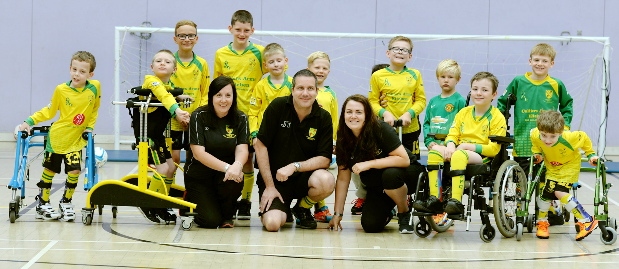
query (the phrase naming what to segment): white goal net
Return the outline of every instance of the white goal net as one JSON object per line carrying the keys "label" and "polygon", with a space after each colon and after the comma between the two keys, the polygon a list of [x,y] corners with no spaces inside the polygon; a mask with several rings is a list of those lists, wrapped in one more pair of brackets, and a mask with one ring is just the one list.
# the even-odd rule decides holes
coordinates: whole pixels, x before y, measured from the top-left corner
{"label": "white goal net", "polygon": [[[340,104],[351,94],[367,94],[372,65],[389,62],[385,54],[389,40],[396,35],[409,36],[414,42],[413,58],[407,66],[421,71],[426,95],[428,99],[440,93],[435,73],[436,67],[441,60],[451,58],[459,63],[463,72],[457,89],[464,97],[468,93],[470,77],[480,71],[489,71],[496,75],[500,81],[499,90],[500,95],[513,78],[531,70],[528,61],[531,48],[538,43],[550,43],[557,51],[554,67],[550,71],[550,75],[563,81],[574,100],[574,113],[571,130],[582,130],[587,132],[596,146],[600,156],[604,155],[606,127],[610,48],[609,37],[561,36],[435,35],[390,34],[333,33],[267,31],[256,31],[251,41],[264,46],[275,41],[283,46],[289,59],[289,76],[307,66],[306,56],[317,50],[326,52],[331,57],[331,72],[326,82],[336,93]],[[116,27],[115,50],[115,89],[114,100],[122,101],[131,96],[125,92],[130,88],[141,85],[145,74],[151,74],[150,65],[151,58],[160,49],[177,50],[177,45],[173,42],[174,28]],[[228,30],[216,30],[198,29],[199,39],[194,49],[196,54],[206,59],[212,75],[214,54],[217,49],[230,43],[232,38]],[[121,141],[121,135],[132,135],[130,120],[125,108],[113,107],[115,126],[115,148],[119,149],[119,144],[133,141]]]}

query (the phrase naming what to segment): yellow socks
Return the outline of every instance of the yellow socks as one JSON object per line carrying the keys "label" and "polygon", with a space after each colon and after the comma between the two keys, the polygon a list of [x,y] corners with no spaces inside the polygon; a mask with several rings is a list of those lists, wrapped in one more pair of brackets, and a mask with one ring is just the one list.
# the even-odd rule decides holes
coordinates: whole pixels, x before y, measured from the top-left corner
{"label": "yellow socks", "polygon": [[[77,185],[79,177],[79,173],[75,174],[73,174],[69,173],[68,175],[67,173],[67,183],[71,185]],[[71,188],[72,187],[67,187],[65,190],[64,196],[67,200],[71,200],[73,195],[75,191],[75,187]]]}
{"label": "yellow socks", "polygon": [[244,173],[244,185],[241,196],[241,199],[251,201],[251,199],[253,188],[254,182],[255,184],[254,172],[249,172],[251,173]]}
{"label": "yellow socks", "polygon": [[309,198],[309,196],[305,196],[305,197],[299,200],[299,206],[303,208],[310,209],[314,206],[317,202],[316,202]]}
{"label": "yellow socks", "polygon": [[[451,161],[451,171],[458,170],[465,170],[469,160],[467,152],[463,150],[457,150],[452,154]],[[464,190],[464,186],[465,176],[461,175],[452,177],[452,198],[461,201]]]}
{"label": "yellow socks", "polygon": [[48,202],[49,202],[49,199],[52,181],[54,176],[55,176],[55,173],[47,169],[44,169],[43,173],[41,178],[42,182],[50,185],[50,187],[45,188],[41,188],[41,192],[40,197],[43,201]]}
{"label": "yellow socks", "polygon": [[[429,185],[430,191],[430,195],[434,196],[438,198],[440,197],[439,193],[438,174],[439,170],[432,170],[428,172]],[[444,158],[441,153],[435,150],[432,150],[428,152],[428,165],[438,165],[443,164],[444,160]]]}
{"label": "yellow socks", "polygon": [[[168,180],[164,175],[154,174],[149,186],[148,189],[162,194],[166,194],[166,191],[164,183],[167,184]],[[171,180],[169,180],[169,181],[171,185]]]}

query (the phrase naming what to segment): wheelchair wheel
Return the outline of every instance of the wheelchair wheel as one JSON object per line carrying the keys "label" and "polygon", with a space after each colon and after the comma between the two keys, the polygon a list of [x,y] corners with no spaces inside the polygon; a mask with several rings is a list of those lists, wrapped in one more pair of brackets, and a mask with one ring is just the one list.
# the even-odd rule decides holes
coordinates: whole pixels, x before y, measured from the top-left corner
{"label": "wheelchair wheel", "polygon": [[517,241],[521,241],[523,234],[524,227],[522,223],[517,223],[516,228],[516,237]]}
{"label": "wheelchair wheel", "polygon": [[535,224],[535,214],[530,214],[526,217],[525,222],[527,228],[527,232],[529,233],[532,233],[534,224]]}
{"label": "wheelchair wheel", "polygon": [[570,212],[566,210],[564,206],[562,206],[562,210],[564,221],[565,223],[569,222],[570,218]]}
{"label": "wheelchair wheel", "polygon": [[496,233],[495,228],[490,225],[486,226],[486,224],[483,224],[480,230],[479,235],[480,233],[480,238],[486,243],[487,243],[491,242],[494,238]]}
{"label": "wheelchair wheel", "polygon": [[413,230],[416,235],[421,238],[426,238],[431,233],[431,229],[430,224],[424,219],[426,218],[419,218],[419,220],[414,222],[414,228]]}
{"label": "wheelchair wheel", "polygon": [[428,222],[431,228],[435,231],[439,233],[442,233],[446,231],[453,225],[454,221],[454,220],[447,217],[447,214],[443,214],[441,219],[440,220],[436,219],[435,221],[435,217],[437,215],[429,216],[425,216],[426,222]]}
{"label": "wheelchair wheel", "polygon": [[516,161],[508,160],[500,166],[496,177],[493,190],[496,194],[493,198],[493,212],[495,216],[495,220],[500,233],[507,238],[513,237],[516,233],[516,227],[515,227],[517,211],[523,198],[526,194],[527,178],[523,170]]}
{"label": "wheelchair wheel", "polygon": [[614,228],[616,232],[617,228],[617,222],[615,218],[613,217],[609,217],[608,220],[607,226],[610,227]]}
{"label": "wheelchair wheel", "polygon": [[606,238],[603,234],[604,233],[600,233],[600,240],[606,245],[611,245],[615,243],[617,239],[617,234],[615,230],[611,227],[607,226],[608,227],[605,227],[607,234]]}

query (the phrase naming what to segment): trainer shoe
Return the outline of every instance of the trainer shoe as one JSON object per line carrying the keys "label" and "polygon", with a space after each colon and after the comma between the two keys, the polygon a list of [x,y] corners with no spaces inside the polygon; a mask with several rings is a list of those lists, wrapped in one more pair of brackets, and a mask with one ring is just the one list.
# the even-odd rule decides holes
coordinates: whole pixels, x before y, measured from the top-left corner
{"label": "trainer shoe", "polygon": [[164,222],[167,224],[171,222],[176,222],[177,216],[173,209],[169,208],[161,208],[156,210],[157,217],[159,217],[160,221],[160,222]]}
{"label": "trainer shoe", "polygon": [[590,222],[584,222],[586,223],[578,222],[575,224],[579,226],[579,228],[580,228],[578,233],[576,236],[576,241],[579,241],[583,239],[593,232],[592,231],[598,226],[598,221],[594,218],[592,217],[593,220]]}
{"label": "trainer shoe", "polygon": [[537,229],[536,236],[541,239],[548,239],[549,237],[549,232],[548,228],[550,225],[550,223],[546,220],[538,220],[537,223]]}
{"label": "trainer shoe", "polygon": [[59,204],[59,210],[61,215],[60,220],[67,221],[74,221],[75,219],[75,213],[74,208],[70,200],[66,200],[63,198]]}
{"label": "trainer shoe", "polygon": [[399,232],[402,234],[410,234],[414,232],[414,228],[412,222],[412,217],[411,212],[407,212],[403,213],[397,213],[398,219],[399,228]]}
{"label": "trainer shoe", "polygon": [[318,222],[328,223],[332,219],[333,215],[331,214],[329,208],[326,206],[322,206],[318,211],[317,209],[314,213],[314,219]]}
{"label": "trainer shoe", "polygon": [[300,206],[296,205],[296,206],[292,208],[292,212],[297,220],[297,225],[302,228],[307,229],[316,229],[317,227],[317,223],[311,213],[310,209],[300,207]]}
{"label": "trainer shoe", "polygon": [[353,215],[361,215],[363,210],[363,207],[365,200],[364,198],[358,198],[352,201],[353,206],[351,209],[352,216]]}
{"label": "trainer shoe", "polygon": [[35,214],[35,219],[54,220],[61,218],[61,214],[55,210],[53,208],[49,202],[45,202],[39,199],[39,203],[36,207]]}
{"label": "trainer shoe", "polygon": [[445,207],[445,212],[450,215],[460,215],[464,213],[464,205],[459,201],[453,198],[450,198],[447,203]]}
{"label": "trainer shoe", "polygon": [[238,201],[238,208],[237,217],[235,217],[239,220],[247,220],[251,219],[251,203],[250,201],[245,199],[242,199]]}
{"label": "trainer shoe", "polygon": [[158,209],[152,208],[142,207],[138,207],[139,210],[146,219],[156,224],[159,224],[160,222],[160,218],[157,216],[156,211]]}
{"label": "trainer shoe", "polygon": [[433,215],[432,218],[434,223],[439,226],[445,225],[448,221],[447,214],[445,213],[438,213],[440,214]]}
{"label": "trainer shoe", "polygon": [[234,228],[234,220],[230,219],[228,220],[224,220],[220,226],[218,227],[221,228]]}

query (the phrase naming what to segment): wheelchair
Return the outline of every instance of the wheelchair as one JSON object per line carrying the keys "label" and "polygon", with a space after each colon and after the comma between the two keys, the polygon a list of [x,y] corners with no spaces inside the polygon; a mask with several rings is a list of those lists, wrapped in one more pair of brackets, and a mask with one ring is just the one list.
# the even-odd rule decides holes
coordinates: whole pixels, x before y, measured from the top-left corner
{"label": "wheelchair", "polygon": [[[495,219],[499,232],[505,236],[506,233],[514,233],[514,221],[510,216],[510,212],[515,210],[515,206],[513,206],[511,193],[520,194],[524,188],[520,186],[527,183],[524,171],[517,163],[509,158],[507,147],[514,142],[514,138],[495,136],[489,136],[490,140],[501,145],[500,152],[487,164],[468,164],[465,171],[453,171],[449,173],[449,179],[443,179],[442,185],[451,186],[450,176],[465,175],[465,188],[464,192],[469,198],[463,215],[445,215],[442,220],[435,219],[435,213],[413,212],[413,216],[419,217],[414,224],[414,231],[416,235],[423,238],[428,236],[431,230],[439,232],[446,232],[455,220],[462,220],[467,222],[466,230],[470,230],[470,223],[473,209],[479,210],[482,223],[479,233],[481,240],[488,243],[494,239],[496,232],[490,221],[489,214],[495,214]],[[443,175],[443,165],[428,165],[426,171],[420,174],[414,199],[425,199],[429,197],[428,171],[439,170],[439,175]],[[448,187],[439,192],[444,202],[451,196],[451,189]],[[489,188],[488,204],[485,194],[485,188]]]}
{"label": "wheelchair", "polygon": [[[20,210],[24,205],[23,200],[25,197],[25,182],[30,180],[29,169],[32,162],[42,155],[44,150],[40,152],[35,156],[29,159],[29,149],[32,147],[42,147],[45,149],[47,142],[47,136],[51,126],[37,126],[31,128],[30,132],[22,131],[17,133],[16,151],[14,163],[14,172],[10,182],[7,186],[12,192],[12,196],[9,205],[9,217],[10,223],[14,223],[19,216]],[[84,132],[81,137],[87,141],[85,156],[84,183],[84,190],[89,191],[98,181],[98,172],[95,164],[94,151],[94,135],[90,132]],[[43,142],[36,142],[31,140],[36,137],[43,137]]]}

